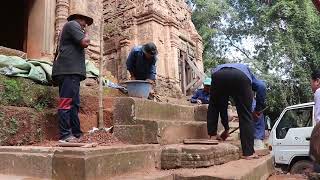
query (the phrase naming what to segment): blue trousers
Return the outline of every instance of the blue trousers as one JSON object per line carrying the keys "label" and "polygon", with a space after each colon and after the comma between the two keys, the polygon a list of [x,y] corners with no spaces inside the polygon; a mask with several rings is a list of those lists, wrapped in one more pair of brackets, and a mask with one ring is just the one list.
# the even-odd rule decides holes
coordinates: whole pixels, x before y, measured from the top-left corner
{"label": "blue trousers", "polygon": [[56,77],[57,81],[59,84],[59,98],[58,113],[59,121],[60,139],[64,139],[72,135],[78,138],[82,135],[82,131],[81,131],[79,118],[78,114],[80,106],[80,93],[79,95],[80,87],[80,83],[81,77],[78,75],[61,75]]}

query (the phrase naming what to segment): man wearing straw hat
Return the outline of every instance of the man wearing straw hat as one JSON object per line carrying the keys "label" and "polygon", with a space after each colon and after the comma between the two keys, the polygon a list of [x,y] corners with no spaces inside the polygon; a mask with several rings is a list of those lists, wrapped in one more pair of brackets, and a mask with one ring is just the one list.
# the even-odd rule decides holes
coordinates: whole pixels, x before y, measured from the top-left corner
{"label": "man wearing straw hat", "polygon": [[60,142],[76,142],[77,139],[81,137],[82,133],[79,120],[78,113],[80,105],[80,98],[79,94],[80,86],[80,82],[86,78],[85,53],[84,48],[89,47],[90,41],[87,31],[87,26],[89,26],[93,23],[93,19],[84,13],[74,13],[67,18],[68,22],[64,26],[60,35],[55,59],[53,64],[52,75],[53,80],[59,85],[59,100],[58,111],[60,135]]}

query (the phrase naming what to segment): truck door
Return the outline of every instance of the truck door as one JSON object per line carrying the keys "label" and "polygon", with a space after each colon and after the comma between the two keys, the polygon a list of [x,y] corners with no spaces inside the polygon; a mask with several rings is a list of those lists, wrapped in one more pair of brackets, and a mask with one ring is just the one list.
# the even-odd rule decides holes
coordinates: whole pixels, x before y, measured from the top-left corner
{"label": "truck door", "polygon": [[288,109],[283,115],[279,121],[277,122],[275,132],[271,133],[273,137],[272,148],[274,152],[275,162],[279,164],[290,164],[293,157],[298,156],[308,156],[309,152],[309,146],[310,138],[313,127],[313,105]]}

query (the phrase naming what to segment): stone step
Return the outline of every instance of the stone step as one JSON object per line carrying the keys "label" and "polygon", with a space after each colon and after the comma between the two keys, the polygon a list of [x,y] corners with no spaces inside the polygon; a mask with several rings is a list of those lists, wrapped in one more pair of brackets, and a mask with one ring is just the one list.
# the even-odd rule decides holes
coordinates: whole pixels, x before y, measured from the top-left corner
{"label": "stone step", "polygon": [[0,174],[15,176],[26,176],[41,179],[77,180],[103,179],[130,173],[133,173],[142,169],[146,171],[154,171],[156,167],[159,167],[160,155],[160,145],[120,145],[111,147],[106,146],[102,146],[94,148],[83,148],[37,147],[33,146],[17,147],[12,147],[4,146],[0,147],[0,157],[1,161],[0,166]]}
{"label": "stone step", "polygon": [[131,125],[136,124],[136,119],[156,120],[179,121],[206,121],[203,115],[206,115],[206,106],[202,107],[186,106],[182,105],[178,105],[166,103],[159,103],[147,100],[140,99],[136,98],[117,98],[114,102],[114,119],[115,125]]}
{"label": "stone step", "polygon": [[191,168],[208,167],[223,164],[232,161],[240,159],[239,148],[233,145],[226,143],[220,143],[216,145],[187,145],[183,144],[175,145],[168,145],[163,148],[161,154],[161,168],[164,169]]}
{"label": "stone step", "polygon": [[134,173],[130,175],[116,177],[114,180],[118,179],[135,180],[143,179],[152,180],[266,180],[274,171],[272,158],[269,154],[268,156],[260,157],[259,159],[249,160],[240,159],[240,160],[231,161],[227,163],[206,168],[200,168],[192,169],[184,168],[186,169],[166,170],[155,171],[141,173],[143,172]]}
{"label": "stone step", "polygon": [[177,121],[157,120],[135,119],[136,125],[115,125],[114,132],[116,137],[120,139],[129,143],[136,144],[150,143],[151,144],[173,144],[182,143],[184,139],[198,139],[207,138],[207,129],[206,122],[186,121]]}

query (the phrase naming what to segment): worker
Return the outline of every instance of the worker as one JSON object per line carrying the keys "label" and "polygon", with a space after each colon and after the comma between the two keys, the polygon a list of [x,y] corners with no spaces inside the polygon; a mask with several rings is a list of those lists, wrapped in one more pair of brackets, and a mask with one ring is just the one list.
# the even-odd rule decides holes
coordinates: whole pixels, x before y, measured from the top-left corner
{"label": "worker", "polygon": [[82,136],[78,114],[80,106],[80,97],[79,93],[80,89],[80,82],[86,78],[85,53],[84,49],[88,47],[90,43],[90,41],[87,30],[87,26],[89,26],[93,23],[93,19],[83,13],[75,13],[77,14],[72,14],[67,18],[68,22],[64,26],[61,33],[56,56],[53,63],[52,76],[53,80],[59,85],[59,100],[58,111],[60,135],[60,142],[74,142]]}
{"label": "worker", "polygon": [[137,46],[132,49],[127,59],[126,66],[127,64],[127,69],[130,73],[131,77],[131,80],[145,80],[154,83],[154,82],[156,78],[156,67],[157,55],[158,53],[156,45],[152,42],[139,46]]}
{"label": "worker", "polygon": [[205,88],[196,90],[190,101],[191,103],[204,104],[209,104],[210,90],[211,82],[211,78],[206,78],[203,83],[204,87]]}
{"label": "worker", "polygon": [[[258,119],[254,122],[254,150],[259,150],[264,149],[264,145],[263,141],[265,137],[265,124],[264,115],[262,112]],[[256,100],[254,97],[252,104],[252,110],[253,112],[256,106]]]}
{"label": "worker", "polygon": [[[210,92],[212,89],[213,83],[211,78],[206,78],[204,81],[204,88],[196,91],[191,99],[191,103],[204,104],[208,104],[209,102],[210,96]],[[221,122],[224,128],[224,132],[228,132],[229,128],[227,106],[223,108],[225,109],[220,114],[221,118]],[[223,141],[227,139],[228,136],[229,138],[229,134],[222,133],[221,136],[217,137],[218,140],[223,140]],[[228,101],[228,99],[225,100]],[[223,102],[222,104],[224,104]],[[227,103],[226,105],[228,105]]]}
{"label": "worker", "polygon": [[314,104],[315,102],[314,109],[314,119],[316,123],[315,127],[314,127],[311,135],[310,144],[310,156],[314,163],[314,171],[318,173],[320,173],[320,142],[319,144],[320,121],[320,70],[314,70],[311,75],[311,88],[314,94]]}
{"label": "worker", "polygon": [[[207,126],[209,138],[217,137],[218,114],[224,111],[226,106],[227,106],[229,97],[231,96],[235,102],[239,119],[239,123],[241,144],[243,154],[243,158],[248,159],[259,158],[254,152],[254,135],[253,118],[258,119],[261,115],[260,111],[264,109],[265,107],[266,88],[265,84],[262,80],[258,80],[251,72],[248,66],[238,63],[231,64],[226,64],[218,65],[216,68],[212,69],[212,81],[215,83],[210,92],[211,96],[210,97],[207,118]],[[252,106],[253,94],[252,90],[256,92],[256,106],[253,113],[251,110]],[[221,134],[224,135],[229,134],[228,130],[226,130]]]}

